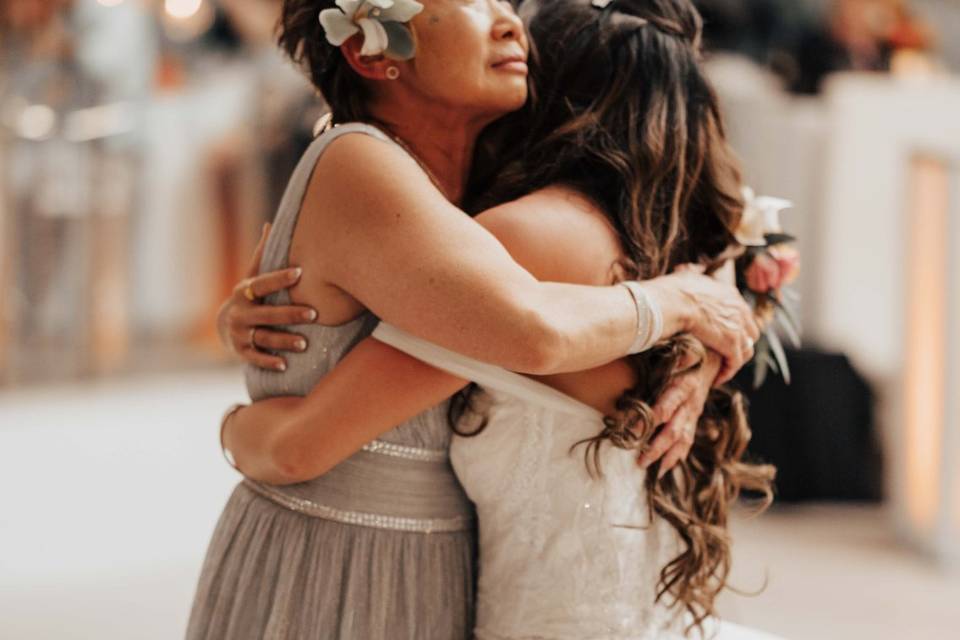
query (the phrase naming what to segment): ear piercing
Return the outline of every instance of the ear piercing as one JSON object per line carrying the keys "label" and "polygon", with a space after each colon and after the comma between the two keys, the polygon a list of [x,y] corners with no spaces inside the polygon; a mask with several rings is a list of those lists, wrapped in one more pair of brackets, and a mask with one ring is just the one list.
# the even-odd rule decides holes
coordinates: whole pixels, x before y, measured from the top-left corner
{"label": "ear piercing", "polygon": [[400,75],[400,71],[398,67],[394,66],[390,66],[386,68],[385,76],[390,80],[394,80],[398,79]]}

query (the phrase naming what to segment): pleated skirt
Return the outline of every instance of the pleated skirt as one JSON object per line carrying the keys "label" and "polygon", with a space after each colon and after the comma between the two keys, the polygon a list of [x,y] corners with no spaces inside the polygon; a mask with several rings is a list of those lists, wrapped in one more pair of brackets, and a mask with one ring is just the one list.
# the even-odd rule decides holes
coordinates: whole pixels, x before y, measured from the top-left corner
{"label": "pleated skirt", "polygon": [[204,562],[186,634],[187,640],[466,640],[473,630],[476,551],[476,530],[423,534],[346,524],[307,515],[282,507],[241,484],[234,490],[217,525]]}

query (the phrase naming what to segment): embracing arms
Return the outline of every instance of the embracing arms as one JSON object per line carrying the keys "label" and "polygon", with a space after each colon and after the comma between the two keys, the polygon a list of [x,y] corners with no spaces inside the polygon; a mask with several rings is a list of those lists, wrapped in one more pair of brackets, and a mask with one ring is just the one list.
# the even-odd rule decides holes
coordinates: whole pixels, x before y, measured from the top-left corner
{"label": "embracing arms", "polygon": [[[442,402],[468,382],[435,369],[375,340],[367,338],[322,379],[306,398],[278,398],[261,401],[232,415],[224,430],[224,444],[232,453],[239,467],[248,477],[274,484],[298,483],[321,475],[371,440],[426,409]],[[595,284],[609,282],[610,255],[616,255],[615,239],[584,215],[551,215],[552,228],[545,229],[532,211],[517,203],[479,215],[477,221],[492,231],[519,262],[536,277]],[[660,422],[666,425],[643,462],[648,465],[665,455],[661,468],[665,470],[687,455],[691,433],[719,369],[720,359],[713,353],[700,371],[677,380],[654,409]],[[535,199],[524,206],[539,204]]]}
{"label": "embracing arms", "polygon": [[[410,157],[394,146],[364,135],[347,135],[333,142],[319,161],[305,200],[291,252],[304,274],[297,287],[306,292],[332,287],[344,292],[385,321],[446,348],[512,370],[540,375],[588,369],[624,356],[637,334],[636,309],[629,293],[621,287],[541,282],[517,264],[496,237],[447,201]],[[728,378],[751,356],[751,344],[759,335],[749,310],[733,286],[693,273],[682,273],[644,282],[644,286],[664,311],[664,336],[688,330],[725,357]]]}

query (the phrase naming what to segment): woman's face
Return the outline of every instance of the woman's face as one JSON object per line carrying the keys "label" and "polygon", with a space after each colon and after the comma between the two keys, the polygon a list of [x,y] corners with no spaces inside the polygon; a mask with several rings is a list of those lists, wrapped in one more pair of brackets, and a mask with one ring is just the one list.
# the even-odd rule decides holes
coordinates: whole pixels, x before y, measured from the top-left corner
{"label": "woman's face", "polygon": [[527,66],[528,42],[520,20],[509,2],[494,0],[421,0],[426,8],[411,21],[417,44],[417,55],[409,63],[410,86],[429,100],[460,109],[465,108],[497,117],[524,105],[527,95]]}

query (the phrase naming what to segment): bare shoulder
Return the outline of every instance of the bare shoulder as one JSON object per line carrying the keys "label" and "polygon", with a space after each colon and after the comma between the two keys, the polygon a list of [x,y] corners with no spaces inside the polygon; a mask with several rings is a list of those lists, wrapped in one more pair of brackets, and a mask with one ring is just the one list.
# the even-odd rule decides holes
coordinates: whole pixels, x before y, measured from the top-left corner
{"label": "bare shoulder", "polygon": [[331,142],[318,160],[310,181],[305,204],[317,201],[332,205],[340,204],[344,200],[354,208],[359,208],[358,214],[382,212],[397,207],[384,207],[384,198],[400,199],[417,198],[430,200],[442,197],[413,158],[393,143],[362,133],[348,133]]}
{"label": "bare shoulder", "polygon": [[476,220],[498,238],[516,260],[541,281],[562,282],[595,285],[608,285],[614,280],[615,266],[622,255],[622,247],[617,233],[603,212],[588,198],[572,189],[561,186],[550,186],[518,199],[490,209],[477,216]]}
{"label": "bare shoulder", "polygon": [[434,186],[415,160],[394,144],[362,133],[348,133],[331,142],[316,163],[302,204],[291,251],[313,262],[315,267],[321,262],[330,268],[342,263],[348,249],[365,237],[373,242],[384,242],[400,228],[430,224],[424,217],[430,214],[463,214],[452,206]]}

